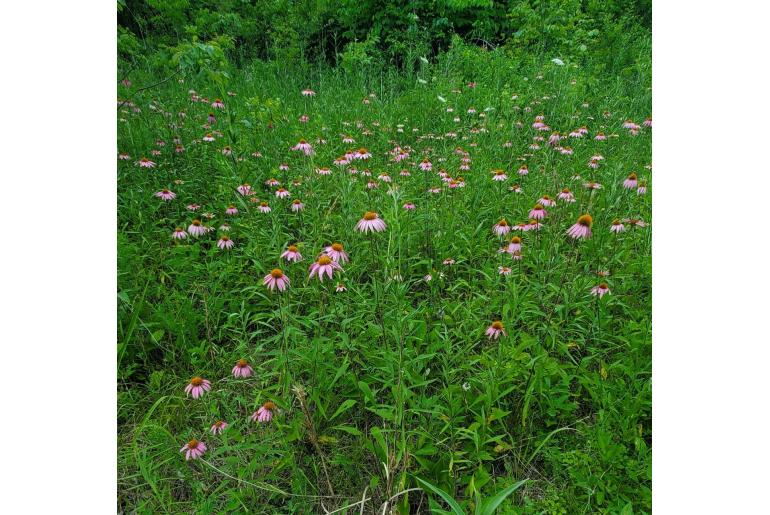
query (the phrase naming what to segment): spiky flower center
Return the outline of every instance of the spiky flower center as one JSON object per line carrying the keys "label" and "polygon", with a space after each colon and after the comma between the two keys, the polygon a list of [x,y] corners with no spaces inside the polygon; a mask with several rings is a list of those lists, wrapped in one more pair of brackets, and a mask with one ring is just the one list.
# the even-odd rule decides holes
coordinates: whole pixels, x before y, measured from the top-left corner
{"label": "spiky flower center", "polygon": [[302,139],[300,139],[299,142],[300,145],[304,145],[306,144],[306,140]]}
{"label": "spiky flower center", "polygon": [[536,203],[533,209],[537,211],[542,210],[544,209],[542,205],[538,203],[537,205]]}
{"label": "spiky flower center", "polygon": [[364,154],[368,153],[368,150],[366,148],[362,147],[357,150],[358,154]]}
{"label": "spiky flower center", "polygon": [[618,226],[616,225],[621,225],[621,223],[619,219],[614,219],[612,223],[612,225]]}
{"label": "spiky flower center", "polygon": [[507,220],[503,218],[503,219],[500,220],[497,225],[503,227],[508,226],[508,224]]}
{"label": "spiky flower center", "polygon": [[543,200],[550,201],[550,197],[547,195],[544,195],[541,197]]}
{"label": "spiky flower center", "polygon": [[293,200],[293,204],[296,205],[302,204],[300,203],[302,202],[298,199],[294,199],[296,200]]}
{"label": "spiky flower center", "polygon": [[521,239],[519,236],[515,236],[511,238],[511,243],[516,244],[520,244],[522,240]]}
{"label": "spiky flower center", "polygon": [[200,377],[196,376],[191,379],[190,384],[191,384],[196,387],[199,386],[201,386],[203,383],[203,379]]}
{"label": "spiky flower center", "polygon": [[293,245],[291,245],[288,247],[288,251],[291,252],[297,252],[297,246]]}
{"label": "spiky flower center", "polygon": [[279,192],[284,192],[288,191],[284,188],[282,187],[277,190]]}
{"label": "spiky flower center", "polygon": [[500,169],[498,169],[494,171],[494,172],[496,176],[501,176],[505,174],[505,171]]}
{"label": "spiky flower center", "polygon": [[260,201],[260,206],[263,207],[268,207],[268,203],[264,201],[262,201],[261,203]]}
{"label": "spiky flower center", "polygon": [[375,212],[366,212],[364,215],[364,220],[370,221],[376,219],[377,217],[377,213]]}
{"label": "spiky flower center", "polygon": [[569,194],[570,192],[569,188],[564,188],[562,191],[562,193]]}
{"label": "spiky flower center", "polygon": [[200,442],[198,440],[194,439],[193,439],[189,441],[187,445],[188,449],[192,450],[197,449],[198,446]]}
{"label": "spiky flower center", "polygon": [[608,289],[608,284],[606,283],[600,283],[598,287],[599,289],[604,290]]}
{"label": "spiky flower center", "polygon": [[343,245],[339,243],[333,243],[331,246],[333,250],[339,252],[343,251]]}
{"label": "spiky flower center", "polygon": [[282,278],[284,274],[283,273],[281,269],[276,268],[271,271],[270,274],[273,278],[278,279]]}
{"label": "spiky flower center", "polygon": [[592,219],[591,215],[585,214],[583,215],[582,215],[578,218],[577,223],[582,226],[589,227],[589,229],[592,223]]}
{"label": "spiky flower center", "polygon": [[331,258],[325,255],[324,255],[320,257],[319,258],[317,262],[317,263],[322,266],[328,265],[332,262]]}
{"label": "spiky flower center", "polygon": [[628,175],[628,179],[631,180],[637,180],[637,176],[636,174],[632,172],[632,173]]}
{"label": "spiky flower center", "polygon": [[247,366],[248,366],[248,364],[247,360],[243,359],[239,359],[236,364],[239,368],[243,368]]}
{"label": "spiky flower center", "polygon": [[175,232],[181,232],[183,231],[182,228],[178,227],[176,227],[175,230]]}
{"label": "spiky flower center", "polygon": [[220,238],[220,240],[226,242],[230,240],[230,238],[226,235],[222,235]]}
{"label": "spiky flower center", "polygon": [[272,411],[276,409],[276,404],[271,401],[268,401],[263,404],[263,407],[265,410]]}
{"label": "spiky flower center", "polygon": [[197,219],[196,219],[192,221],[192,225],[195,226],[199,226],[201,225],[201,221]]}
{"label": "spiky flower center", "polygon": [[235,206],[232,204],[231,203],[228,207],[228,209],[235,209]]}
{"label": "spiky flower center", "polygon": [[494,321],[492,324],[492,328],[496,330],[501,330],[503,329],[503,325],[501,321]]}

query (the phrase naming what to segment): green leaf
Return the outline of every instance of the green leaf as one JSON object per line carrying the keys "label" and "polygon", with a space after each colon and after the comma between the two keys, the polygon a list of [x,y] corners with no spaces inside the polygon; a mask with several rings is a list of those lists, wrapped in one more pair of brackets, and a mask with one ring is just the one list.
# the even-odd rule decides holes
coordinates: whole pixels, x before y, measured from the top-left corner
{"label": "green leaf", "polygon": [[421,487],[427,491],[434,493],[440,496],[450,507],[455,515],[465,515],[465,513],[456,500],[451,497],[448,493],[443,490],[420,478],[415,476],[415,480],[419,483]]}
{"label": "green leaf", "polygon": [[348,399],[342,403],[331,417],[329,421],[333,420],[341,414],[349,409],[357,403],[357,401],[353,399]]}
{"label": "green leaf", "polygon": [[502,490],[486,502],[483,507],[477,507],[476,513],[479,515],[492,515],[503,501],[515,491],[528,481],[528,479],[524,479]]}

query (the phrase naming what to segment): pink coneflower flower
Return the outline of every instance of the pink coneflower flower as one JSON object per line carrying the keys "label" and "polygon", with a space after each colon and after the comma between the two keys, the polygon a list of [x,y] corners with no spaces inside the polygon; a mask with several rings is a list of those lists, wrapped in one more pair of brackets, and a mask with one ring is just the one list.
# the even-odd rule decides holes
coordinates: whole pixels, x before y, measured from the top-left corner
{"label": "pink coneflower flower", "polygon": [[632,120],[628,119],[622,124],[622,128],[627,129],[633,129],[638,127]]}
{"label": "pink coneflower flower", "polygon": [[501,334],[506,337],[506,333],[502,321],[496,320],[488,327],[485,333],[487,337],[491,340],[492,339],[497,340]]}
{"label": "pink coneflower flower", "polygon": [[235,378],[241,377],[249,377],[253,374],[253,370],[246,359],[239,359],[236,363],[231,372]]}
{"label": "pink coneflower flower", "polygon": [[423,159],[423,161],[419,164],[419,168],[424,171],[430,171],[432,168],[432,164],[427,157]]}
{"label": "pink coneflower flower", "polygon": [[493,174],[492,180],[495,181],[504,181],[508,178],[504,170],[500,169],[497,169],[493,171],[494,176]]}
{"label": "pink coneflower flower", "polygon": [[225,146],[222,150],[222,154],[226,156],[231,156],[232,154],[232,150],[230,146]]}
{"label": "pink coneflower flower", "polygon": [[219,228],[220,231],[224,231],[225,232],[230,231],[231,227],[228,224],[224,223]]}
{"label": "pink coneflower flower", "polygon": [[335,292],[339,293],[347,291],[347,289],[343,283],[339,283],[336,285]]}
{"label": "pink coneflower flower", "polygon": [[555,206],[556,202],[547,195],[543,195],[537,202],[545,207]]}
{"label": "pink coneflower flower", "polygon": [[237,215],[239,211],[238,210],[234,205],[231,204],[226,208],[225,213],[227,215]]}
{"label": "pink coneflower flower", "polygon": [[455,264],[455,260],[452,258],[447,258],[443,260],[443,264],[446,266],[451,266]]}
{"label": "pink coneflower flower", "polygon": [[508,253],[513,254],[513,253],[521,250],[522,246],[521,244],[522,242],[521,238],[518,236],[513,236],[506,250]]}
{"label": "pink coneflower flower", "polygon": [[365,233],[372,232],[381,232],[385,230],[387,226],[383,220],[379,218],[377,213],[369,211],[364,214],[362,219],[358,221],[355,227],[355,230]]}
{"label": "pink coneflower flower", "polygon": [[174,199],[177,195],[175,193],[165,188],[155,193],[155,196],[165,201],[169,201]]}
{"label": "pink coneflower flower", "polygon": [[311,89],[305,89],[301,91],[302,96],[309,97],[315,96],[316,94],[316,92]]}
{"label": "pink coneflower flower", "polygon": [[211,103],[211,107],[215,109],[224,109],[225,106],[221,99],[217,98],[214,102]]}
{"label": "pink coneflower flower", "polygon": [[633,227],[638,227],[643,228],[647,226],[647,224],[643,221],[639,219],[623,219],[623,222],[627,223]]}
{"label": "pink coneflower flower", "polygon": [[647,192],[646,182],[644,181],[640,181],[637,190],[637,194],[640,195],[645,195]]}
{"label": "pink coneflower flower", "polygon": [[561,138],[560,134],[557,132],[553,132],[550,136],[547,143],[549,146],[553,146],[557,145]]}
{"label": "pink coneflower flower", "polygon": [[355,144],[355,140],[351,137],[347,135],[343,135],[342,142],[346,144]]}
{"label": "pink coneflower flower", "polygon": [[592,218],[589,214],[585,214],[580,216],[575,224],[571,226],[569,230],[567,231],[567,235],[575,239],[587,239],[591,237],[591,232]]}
{"label": "pink coneflower flower", "polygon": [[185,454],[185,459],[188,460],[192,459],[196,459],[201,456],[206,452],[207,448],[205,443],[196,439],[192,439],[179,450]]}
{"label": "pink coneflower flower", "polygon": [[220,238],[217,243],[218,248],[222,250],[227,250],[231,249],[234,245],[234,242],[226,235],[221,235]]}
{"label": "pink coneflower flower", "polygon": [[263,284],[265,285],[272,291],[277,287],[279,291],[283,291],[287,289],[290,284],[289,278],[279,269],[277,268],[272,270],[269,274],[264,277]]}
{"label": "pink coneflower flower", "polygon": [[607,139],[607,136],[602,132],[598,132],[594,138],[594,140],[599,141],[603,141]]}
{"label": "pink coneflower flower", "polygon": [[371,158],[372,156],[366,148],[361,147],[353,154],[352,158],[354,159],[365,160]]}
{"label": "pink coneflower flower", "polygon": [[563,200],[571,203],[576,201],[574,197],[574,195],[568,188],[564,188],[557,196],[558,200]]}
{"label": "pink coneflower flower", "polygon": [[619,233],[624,231],[625,227],[622,222],[618,219],[614,219],[611,226],[610,231],[614,233]]}
{"label": "pink coneflower flower", "polygon": [[211,142],[215,141],[215,140],[214,136],[210,133],[208,133],[201,139],[206,142]]}
{"label": "pink coneflower flower", "polygon": [[533,208],[529,213],[529,218],[533,219],[538,220],[545,218],[547,214],[544,208],[541,204],[536,204]]}
{"label": "pink coneflower flower", "polygon": [[294,199],[292,202],[291,206],[291,210],[296,213],[302,211],[305,207],[303,203],[298,199]]}
{"label": "pink coneflower flower", "polygon": [[515,184],[508,189],[511,191],[517,193],[521,193],[522,191],[522,190],[520,186],[521,185]]}
{"label": "pink coneflower flower", "polygon": [[273,418],[273,413],[277,407],[272,401],[267,401],[251,416],[252,420],[257,422],[264,423],[268,422]]}
{"label": "pink coneflower flower", "polygon": [[349,164],[349,160],[344,156],[341,156],[334,160],[333,163],[334,164],[338,166],[344,166],[348,164]]}
{"label": "pink coneflower flower", "polygon": [[602,185],[594,181],[590,181],[584,184],[584,185],[587,189],[591,190],[595,190],[603,188],[602,187]]}
{"label": "pink coneflower flower", "polygon": [[416,208],[415,204],[407,202],[403,205],[403,209],[408,210],[412,210],[416,209]]}
{"label": "pink coneflower flower", "polygon": [[366,185],[367,189],[374,189],[378,187],[378,185],[376,182],[369,180]]}
{"label": "pink coneflower flower", "polygon": [[327,254],[323,254],[309,267],[309,279],[317,275],[320,281],[323,282],[323,278],[324,274],[327,274],[330,280],[332,278],[334,269],[335,270],[343,271],[341,267],[338,263],[334,261]]}
{"label": "pink coneflower flower", "polygon": [[210,430],[213,435],[217,435],[222,433],[223,430],[229,425],[227,422],[219,420],[211,426]]}
{"label": "pink coneflower flower", "polygon": [[522,259],[522,255],[521,251],[518,251],[518,250],[511,253],[511,256],[513,260],[517,261]]}
{"label": "pink coneflower flower", "polygon": [[329,256],[334,262],[342,263],[346,263],[349,261],[349,257],[341,243],[336,242],[331,245],[326,247],[324,250],[325,254]]}
{"label": "pink coneflower flower", "polygon": [[245,183],[237,187],[237,192],[244,196],[247,196],[251,194],[252,190],[251,186],[250,185]]}
{"label": "pink coneflower flower", "polygon": [[632,172],[628,176],[624,181],[623,183],[623,187],[627,189],[633,189],[637,187],[638,182],[636,173]]}
{"label": "pink coneflower flower", "polygon": [[286,198],[291,195],[290,194],[285,188],[281,187],[282,188],[277,189],[275,195],[279,198]]}
{"label": "pink coneflower flower", "polygon": [[176,227],[171,236],[173,238],[171,239],[181,240],[186,239],[188,235],[186,231],[179,227]]}
{"label": "pink coneflower flower", "polygon": [[259,207],[259,211],[262,213],[268,213],[272,211],[267,202],[263,201],[261,201]]}
{"label": "pink coneflower flower", "polygon": [[175,147],[175,152],[178,153],[183,153],[185,150],[184,146],[180,144],[177,144]]}
{"label": "pink coneflower flower", "polygon": [[499,266],[498,268],[498,272],[500,275],[509,276],[512,270],[510,267],[503,266]]}
{"label": "pink coneflower flower", "polygon": [[142,157],[138,162],[139,167],[150,168],[154,168],[156,165],[156,163],[145,157]]}
{"label": "pink coneflower flower", "polygon": [[309,120],[309,116],[304,114],[300,116],[299,121],[301,123],[307,123]]}
{"label": "pink coneflower flower", "polygon": [[527,165],[523,165],[519,168],[518,173],[518,174],[522,176],[526,176],[529,172]]}
{"label": "pink coneflower flower", "polygon": [[189,384],[185,387],[185,391],[188,396],[192,395],[193,399],[197,399],[202,396],[204,392],[210,391],[211,387],[210,385],[210,381],[197,376],[196,376],[191,379]]}
{"label": "pink coneflower flower", "polygon": [[188,233],[194,236],[200,236],[205,235],[207,231],[206,227],[202,225],[201,220],[195,219],[188,228]]}
{"label": "pink coneflower flower", "polygon": [[499,236],[503,236],[509,233],[511,229],[510,226],[505,218],[503,218],[493,226],[493,232]]}
{"label": "pink coneflower flower", "polygon": [[323,168],[317,168],[316,171],[317,174],[323,176],[327,176],[331,175],[331,171],[330,169],[326,167],[321,167]]}
{"label": "pink coneflower flower", "polygon": [[611,293],[607,284],[605,283],[601,283],[591,289],[591,294],[600,298],[607,294]]}
{"label": "pink coneflower flower", "polygon": [[439,188],[429,188],[428,192],[434,194],[442,193],[440,192],[443,191]]}
{"label": "pink coneflower flower", "polygon": [[301,254],[300,254],[296,245],[289,245],[286,251],[283,252],[280,257],[291,263],[292,262],[300,262],[303,258]]}
{"label": "pink coneflower flower", "polygon": [[159,156],[162,155],[162,152],[159,150],[154,149],[151,151],[151,155],[155,156]]}
{"label": "pink coneflower flower", "polygon": [[301,140],[290,150],[297,151],[301,151],[308,156],[312,154],[313,150],[311,145],[303,139],[299,139]]}
{"label": "pink coneflower flower", "polygon": [[130,160],[131,158],[129,154],[125,153],[120,153],[118,157],[119,160]]}
{"label": "pink coneflower flower", "polygon": [[379,180],[383,182],[388,183],[392,182],[392,180],[390,176],[386,173],[382,172],[384,173],[382,173],[378,175],[378,180]]}
{"label": "pink coneflower flower", "polygon": [[539,223],[537,219],[530,219],[528,223],[523,227],[523,231],[528,231],[532,230],[536,231],[541,229],[543,226],[543,224]]}
{"label": "pink coneflower flower", "polygon": [[216,121],[217,121],[215,116],[213,113],[209,113],[207,119],[207,121],[208,125],[212,125],[216,123]]}
{"label": "pink coneflower flower", "polygon": [[644,120],[642,125],[645,127],[650,128],[652,127],[652,119],[653,118],[649,117]]}

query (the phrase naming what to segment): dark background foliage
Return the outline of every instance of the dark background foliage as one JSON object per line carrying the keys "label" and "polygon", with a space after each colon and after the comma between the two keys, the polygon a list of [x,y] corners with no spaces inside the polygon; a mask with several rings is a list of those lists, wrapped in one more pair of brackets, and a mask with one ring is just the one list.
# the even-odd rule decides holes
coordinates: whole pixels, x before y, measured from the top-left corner
{"label": "dark background foliage", "polygon": [[118,52],[121,63],[157,67],[166,64],[181,45],[203,42],[215,43],[232,63],[240,66],[254,59],[317,63],[350,67],[387,63],[405,71],[411,70],[419,57],[434,58],[451,46],[453,37],[459,36],[465,42],[488,48],[502,47],[513,56],[548,55],[578,61],[592,59],[609,70],[617,71],[631,64],[636,56],[627,41],[649,38],[651,27],[651,0],[262,0],[118,0]]}

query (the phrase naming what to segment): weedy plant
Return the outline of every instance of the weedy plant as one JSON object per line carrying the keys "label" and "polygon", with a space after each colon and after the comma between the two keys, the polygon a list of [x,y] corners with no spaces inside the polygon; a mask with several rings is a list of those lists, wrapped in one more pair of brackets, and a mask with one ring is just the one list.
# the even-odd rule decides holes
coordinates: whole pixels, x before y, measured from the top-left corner
{"label": "weedy plant", "polygon": [[649,69],[642,63],[619,79],[592,75],[565,59],[518,67],[501,52],[478,52],[472,69],[485,68],[484,81],[466,74],[468,60],[419,61],[417,76],[307,67],[301,72],[262,62],[224,73],[216,46],[194,45],[177,50],[178,71],[168,80],[139,75],[118,88],[118,407],[119,509],[126,512],[391,513],[627,513],[651,511],[650,195],[652,186]]}

